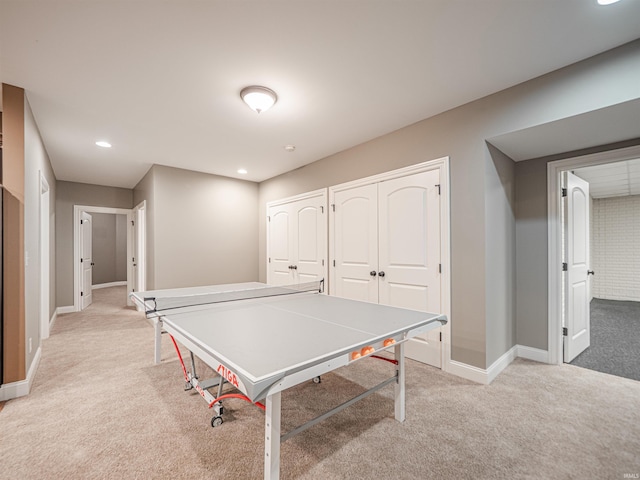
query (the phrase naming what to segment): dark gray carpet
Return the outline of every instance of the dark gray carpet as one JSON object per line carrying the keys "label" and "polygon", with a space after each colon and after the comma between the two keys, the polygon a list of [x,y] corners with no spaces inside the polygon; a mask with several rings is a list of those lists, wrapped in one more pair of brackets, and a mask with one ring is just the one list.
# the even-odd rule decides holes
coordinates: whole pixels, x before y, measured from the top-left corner
{"label": "dark gray carpet", "polygon": [[640,380],[640,302],[608,300],[594,298],[591,303],[591,345],[570,363],[574,365],[618,376],[636,380]]}

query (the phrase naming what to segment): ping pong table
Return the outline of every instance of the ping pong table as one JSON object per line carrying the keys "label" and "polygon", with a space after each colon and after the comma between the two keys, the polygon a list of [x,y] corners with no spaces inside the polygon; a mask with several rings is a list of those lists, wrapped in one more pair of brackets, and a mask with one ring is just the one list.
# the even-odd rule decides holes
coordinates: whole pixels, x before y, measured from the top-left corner
{"label": "ping pong table", "polygon": [[[321,421],[390,384],[394,384],[395,420],[405,421],[405,374],[404,341],[447,323],[447,316],[346,299],[322,294],[323,281],[282,287],[251,283],[131,293],[131,298],[145,309],[147,316],[154,319],[157,333],[161,328],[170,335],[179,356],[187,388],[195,388],[216,413],[211,422],[212,426],[221,425],[223,412],[222,400],[232,397],[245,399],[265,410],[264,479],[279,479],[281,442]],[[389,360],[396,365],[395,375],[353,398],[285,434],[281,434],[281,392],[305,381],[318,381],[322,375],[367,357],[376,357]],[[195,370],[194,354],[220,375],[212,380],[199,380]],[[191,371],[186,368],[176,340],[190,351]],[[377,355],[384,350],[393,350],[394,357],[390,359]],[[222,393],[225,383],[241,393]],[[208,390],[217,386],[217,396]]]}

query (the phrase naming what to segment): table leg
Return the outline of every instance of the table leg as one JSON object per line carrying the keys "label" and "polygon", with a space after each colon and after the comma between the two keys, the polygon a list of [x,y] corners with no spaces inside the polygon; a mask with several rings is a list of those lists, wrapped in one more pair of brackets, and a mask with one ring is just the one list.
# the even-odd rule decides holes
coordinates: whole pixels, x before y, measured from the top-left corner
{"label": "table leg", "polygon": [[281,392],[277,392],[266,397],[265,428],[265,447],[264,480],[277,480],[279,477],[280,451],[281,435],[280,436],[281,418]]}
{"label": "table leg", "polygon": [[154,332],[155,336],[154,355],[154,364],[161,364],[161,343],[162,341],[161,336],[162,322],[158,318],[154,318]]}
{"label": "table leg", "polygon": [[395,419],[400,422],[405,421],[405,367],[404,342],[396,345],[394,348],[395,360],[397,360],[397,382],[395,385]]}

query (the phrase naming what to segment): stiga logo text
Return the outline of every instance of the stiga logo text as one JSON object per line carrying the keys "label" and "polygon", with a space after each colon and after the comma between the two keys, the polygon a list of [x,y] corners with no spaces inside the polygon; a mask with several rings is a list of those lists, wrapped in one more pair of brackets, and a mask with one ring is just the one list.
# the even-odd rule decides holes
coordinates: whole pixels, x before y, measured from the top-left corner
{"label": "stiga logo text", "polygon": [[219,365],[217,369],[217,371],[223,378],[236,387],[239,387],[239,384],[237,376],[227,368],[223,365]]}

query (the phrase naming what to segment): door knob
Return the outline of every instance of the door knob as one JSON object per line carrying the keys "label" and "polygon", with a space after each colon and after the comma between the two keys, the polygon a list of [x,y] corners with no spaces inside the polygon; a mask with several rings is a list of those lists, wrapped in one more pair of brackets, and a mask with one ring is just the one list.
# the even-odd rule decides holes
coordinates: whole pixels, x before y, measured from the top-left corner
{"label": "door knob", "polygon": [[291,268],[295,270],[297,270],[297,266],[295,265],[294,264]]}
{"label": "door knob", "polygon": [[384,277],[385,276],[385,272],[383,271],[381,271],[377,274],[381,277]]}
{"label": "door knob", "polygon": [[370,274],[371,276],[375,277],[377,274],[377,272],[375,271],[371,271]]}

